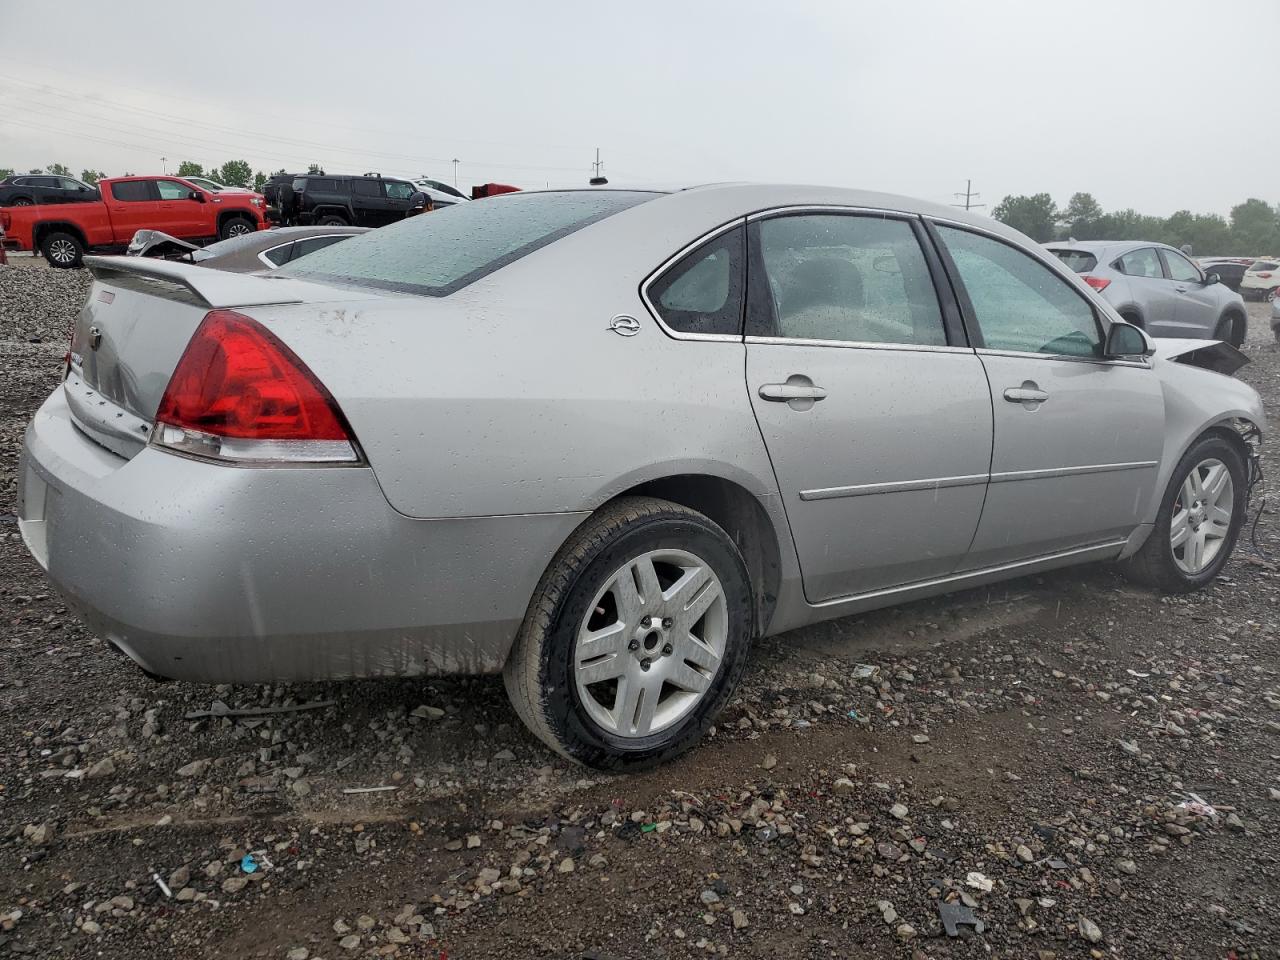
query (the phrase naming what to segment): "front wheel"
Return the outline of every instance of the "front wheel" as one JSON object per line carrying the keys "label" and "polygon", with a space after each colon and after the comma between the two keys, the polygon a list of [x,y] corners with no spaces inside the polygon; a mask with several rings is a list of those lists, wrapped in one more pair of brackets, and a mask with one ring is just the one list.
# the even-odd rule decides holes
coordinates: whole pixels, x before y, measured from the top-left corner
{"label": "front wheel", "polygon": [[255,225],[247,218],[239,217],[232,217],[223,222],[219,235],[220,239],[224,240],[253,233],[256,229]]}
{"label": "front wheel", "polygon": [[1245,334],[1246,322],[1243,317],[1232,313],[1221,318],[1215,330],[1214,339],[1221,340],[1239,349],[1243,344]]}
{"label": "front wheel", "polygon": [[671,502],[650,498],[623,498],[597,512],[563,546],[541,580],[518,639],[504,670],[505,685],[516,711],[534,734],[562,755],[597,769],[634,770],[666,760],[685,750],[700,738],[730,695],[742,673],[753,627],[752,593],[745,564],[734,543],[719,526],[701,514]]}
{"label": "front wheel", "polygon": [[1248,481],[1247,464],[1235,445],[1219,435],[1207,435],[1193,444],[1174,470],[1152,532],[1144,545],[1122,568],[1128,578],[1170,593],[1187,593],[1201,588],[1220,572],[1234,547],[1246,514]]}

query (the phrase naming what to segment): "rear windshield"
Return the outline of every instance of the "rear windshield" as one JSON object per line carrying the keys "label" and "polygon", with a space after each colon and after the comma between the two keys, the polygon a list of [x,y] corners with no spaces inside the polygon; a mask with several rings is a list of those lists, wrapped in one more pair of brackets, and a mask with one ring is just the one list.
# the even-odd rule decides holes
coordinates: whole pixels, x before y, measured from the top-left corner
{"label": "rear windshield", "polygon": [[452,206],[405,220],[319,251],[278,271],[277,275],[343,283],[432,296],[445,296],[555,241],[607,217],[659,195],[654,193],[618,191],[568,191],[564,192],[514,193]]}
{"label": "rear windshield", "polygon": [[1086,273],[1097,265],[1097,258],[1092,254],[1082,250],[1062,249],[1051,249],[1052,253],[1072,270],[1077,273]]}

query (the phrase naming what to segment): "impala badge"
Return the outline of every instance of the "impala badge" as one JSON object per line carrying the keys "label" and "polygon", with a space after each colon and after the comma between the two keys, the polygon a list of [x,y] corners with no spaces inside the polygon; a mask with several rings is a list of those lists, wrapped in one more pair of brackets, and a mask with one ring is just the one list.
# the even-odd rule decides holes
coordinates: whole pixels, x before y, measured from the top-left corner
{"label": "impala badge", "polygon": [[89,328],[88,334],[89,338],[89,345],[91,349],[96,351],[99,347],[102,339],[102,332],[98,326],[94,325]]}
{"label": "impala badge", "polygon": [[636,335],[640,330],[640,324],[635,318],[625,315],[614,316],[610,323],[609,329],[621,336],[628,337]]}

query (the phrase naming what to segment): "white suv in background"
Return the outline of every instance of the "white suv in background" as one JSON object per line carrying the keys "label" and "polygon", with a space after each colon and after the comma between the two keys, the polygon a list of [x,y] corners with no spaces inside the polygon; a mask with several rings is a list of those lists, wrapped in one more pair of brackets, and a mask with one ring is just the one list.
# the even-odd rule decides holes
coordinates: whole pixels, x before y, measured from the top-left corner
{"label": "white suv in background", "polygon": [[1280,284],[1280,259],[1258,259],[1253,262],[1244,273],[1240,287],[1240,292],[1245,299],[1260,300],[1271,300]]}

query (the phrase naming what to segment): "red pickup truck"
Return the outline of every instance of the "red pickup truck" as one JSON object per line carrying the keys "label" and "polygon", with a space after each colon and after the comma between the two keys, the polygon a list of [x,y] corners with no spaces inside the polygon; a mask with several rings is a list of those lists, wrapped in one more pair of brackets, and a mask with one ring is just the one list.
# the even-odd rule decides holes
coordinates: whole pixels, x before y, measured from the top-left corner
{"label": "red pickup truck", "polygon": [[123,251],[138,229],[154,229],[188,241],[223,239],[268,228],[263,197],[255,193],[210,193],[178,177],[108,177],[97,184],[101,198],[98,202],[44,204],[0,209],[4,246],[29,251],[39,250],[53,267],[79,267],[84,253]]}

